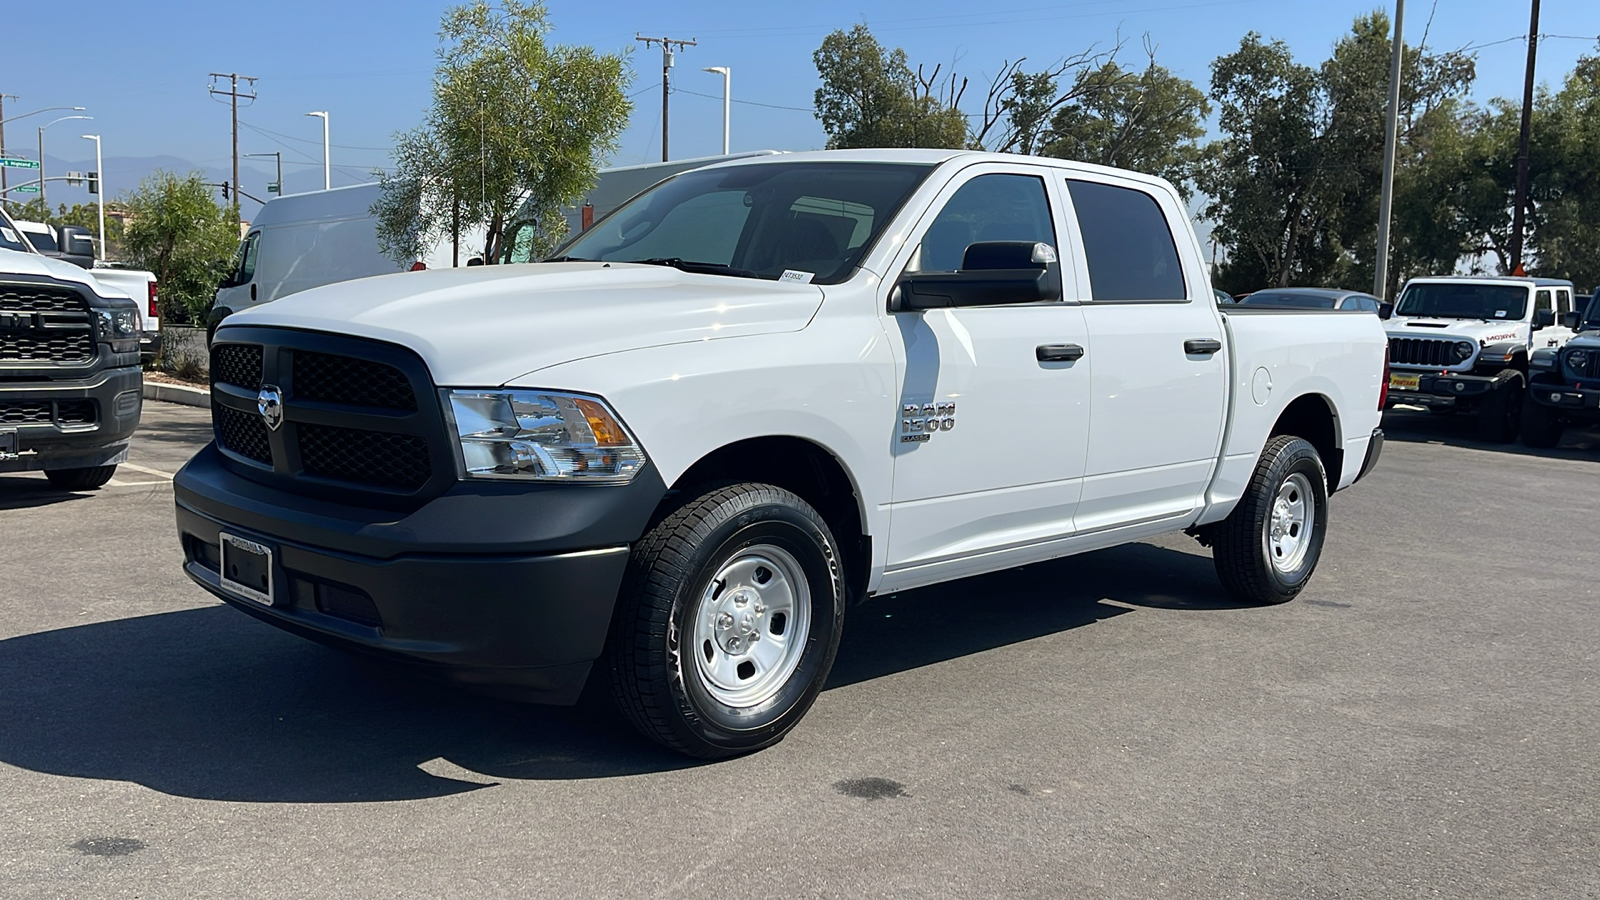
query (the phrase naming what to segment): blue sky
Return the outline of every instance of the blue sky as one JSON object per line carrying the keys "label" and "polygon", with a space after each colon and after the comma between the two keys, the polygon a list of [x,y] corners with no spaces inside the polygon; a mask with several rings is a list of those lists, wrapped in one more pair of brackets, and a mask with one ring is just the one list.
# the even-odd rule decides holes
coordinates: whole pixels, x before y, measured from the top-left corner
{"label": "blue sky", "polygon": [[[257,75],[258,101],[241,111],[241,152],[281,152],[290,191],[320,186],[320,121],[302,114],[326,108],[331,117],[335,185],[363,181],[370,167],[385,165],[392,134],[417,124],[426,105],[443,2],[362,2],[291,0],[202,4],[147,0],[75,0],[76,26],[37,31],[17,13],[7,16],[7,44],[0,79],[8,117],[42,106],[86,106],[94,122],[61,122],[47,130],[46,155],[73,168],[92,168],[92,144],[77,135],[98,131],[105,142],[110,193],[114,195],[150,163],[128,158],[170,157],[221,173],[230,165],[229,109],[206,94],[209,71]],[[1128,39],[1125,58],[1137,63],[1144,34],[1156,47],[1157,61],[1205,87],[1210,61],[1232,50],[1251,29],[1287,41],[1304,62],[1319,62],[1357,14],[1394,5],[1362,0],[997,0],[982,4],[936,0],[770,2],[549,2],[556,41],[630,52],[636,108],[613,165],[660,159],[660,51],[635,45],[634,33],[698,39],[699,45],[678,53],[671,112],[673,157],[701,156],[721,150],[721,78],[701,71],[702,66],[733,68],[733,149],[820,147],[825,138],[810,109],[817,78],[810,56],[827,32],[865,20],[884,43],[905,47],[914,63],[944,64],[971,78],[970,100],[1004,60],[1022,56],[1039,65],[1088,47]],[[1411,0],[1407,7],[1406,37],[1415,43],[1432,14],[1428,43],[1437,49],[1479,46],[1478,99],[1520,94],[1527,23],[1527,0]],[[1556,84],[1600,32],[1600,4],[1589,0],[1553,0],[1543,5],[1542,34],[1591,36],[1540,43],[1540,80]],[[7,145],[32,157],[44,114],[8,124]],[[273,161],[252,159],[244,189],[262,197]],[[51,202],[83,200],[82,190],[51,186]]]}

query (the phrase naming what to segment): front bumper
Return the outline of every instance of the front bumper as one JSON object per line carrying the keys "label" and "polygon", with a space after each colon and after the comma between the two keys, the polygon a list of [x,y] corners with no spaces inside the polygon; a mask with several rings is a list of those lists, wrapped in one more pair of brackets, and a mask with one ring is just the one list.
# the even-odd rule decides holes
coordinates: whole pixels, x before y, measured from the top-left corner
{"label": "front bumper", "polygon": [[1579,388],[1566,385],[1535,384],[1530,386],[1528,395],[1531,400],[1554,411],[1563,419],[1577,423],[1600,422],[1600,389]]}
{"label": "front bumper", "polygon": [[[604,644],[632,542],[642,532],[666,488],[649,467],[627,486],[557,486],[553,490],[501,484],[462,483],[409,514],[341,506],[265,487],[232,474],[213,444],[188,463],[175,479],[177,523],[189,577],[222,600],[264,621],[319,642],[424,667],[441,678],[524,700],[558,704],[575,702]],[[269,606],[224,589],[219,569],[219,535],[227,533],[272,549],[273,604]]]}
{"label": "front bumper", "polygon": [[11,383],[0,382],[0,403],[57,404],[72,401],[92,401],[96,413],[91,424],[64,423],[57,414],[51,421],[8,425],[0,419],[0,429],[15,430],[16,454],[0,451],[0,472],[81,468],[121,463],[125,458],[130,439],[139,422],[142,406],[142,372],[134,366],[103,369],[83,379]]}
{"label": "front bumper", "polygon": [[[1515,372],[1508,370],[1493,375],[1420,373],[1394,370],[1391,376],[1388,405],[1399,403],[1445,408],[1471,404],[1494,392],[1505,388],[1513,379]],[[1397,384],[1396,377],[1403,379],[1416,376],[1419,381],[1415,387],[1406,386],[1403,381]]]}

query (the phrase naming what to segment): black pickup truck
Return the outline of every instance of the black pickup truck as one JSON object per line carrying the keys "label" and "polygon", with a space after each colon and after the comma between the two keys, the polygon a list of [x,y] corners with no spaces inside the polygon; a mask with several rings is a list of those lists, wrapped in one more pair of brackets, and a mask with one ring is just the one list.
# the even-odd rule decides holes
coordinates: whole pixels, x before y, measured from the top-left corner
{"label": "black pickup truck", "polygon": [[1559,442],[1566,426],[1600,424],[1600,289],[1597,289],[1585,312],[1569,312],[1565,324],[1576,333],[1563,347],[1536,350],[1530,358],[1530,382],[1523,411],[1521,439],[1528,447],[1551,448]]}

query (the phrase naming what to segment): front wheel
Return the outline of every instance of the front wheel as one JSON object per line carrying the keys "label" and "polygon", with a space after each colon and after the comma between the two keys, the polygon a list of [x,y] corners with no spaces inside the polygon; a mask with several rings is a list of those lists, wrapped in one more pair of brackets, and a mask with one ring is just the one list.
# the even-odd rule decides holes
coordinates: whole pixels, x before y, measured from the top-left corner
{"label": "front wheel", "polygon": [[1477,422],[1478,435],[1481,440],[1492,443],[1508,443],[1516,440],[1519,431],[1522,412],[1525,380],[1520,372],[1513,371],[1503,386],[1490,392],[1483,400],[1479,407]]}
{"label": "front wheel", "polygon": [[663,518],[636,545],[622,589],[608,649],[609,674],[618,706],[642,733],[671,748],[701,758],[722,758],[777,744],[799,722],[819,694],[831,668],[842,630],[845,598],[837,544],[819,514],[799,496],[771,485],[744,483],[707,490]]}
{"label": "front wheel", "polygon": [[1229,516],[1210,530],[1214,563],[1219,578],[1230,593],[1251,604],[1274,604],[1289,601],[1304,588],[1316,566],[1324,543],[1327,520],[1327,476],[1316,449],[1306,440],[1288,435],[1272,438],[1265,447],[1245,493]]}
{"label": "front wheel", "polygon": [[1524,400],[1521,427],[1521,440],[1524,445],[1536,448],[1554,448],[1560,441],[1564,428],[1563,424],[1550,409],[1526,396]]}

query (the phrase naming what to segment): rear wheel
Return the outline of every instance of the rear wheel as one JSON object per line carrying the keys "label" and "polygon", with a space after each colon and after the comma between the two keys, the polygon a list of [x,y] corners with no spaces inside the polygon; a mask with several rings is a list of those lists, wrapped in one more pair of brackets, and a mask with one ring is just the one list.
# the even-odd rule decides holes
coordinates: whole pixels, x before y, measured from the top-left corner
{"label": "rear wheel", "polygon": [[1521,440],[1526,446],[1538,448],[1548,448],[1556,446],[1560,441],[1564,428],[1563,424],[1550,409],[1532,400],[1531,396],[1524,396],[1521,425]]}
{"label": "rear wheel", "polygon": [[46,470],[45,475],[52,485],[59,489],[70,491],[84,491],[97,489],[109,482],[116,472],[117,465],[108,466]]}
{"label": "rear wheel", "polygon": [[608,650],[609,672],[618,706],[641,732],[674,750],[704,758],[726,757],[771,746],[793,729],[815,700],[831,668],[842,630],[845,597],[836,542],[818,513],[797,495],[770,485],[743,483],[707,490],[666,516],[636,545],[621,594]]}
{"label": "rear wheel", "polygon": [[1289,601],[1303,589],[1317,565],[1325,538],[1327,518],[1327,477],[1319,456],[1311,443],[1291,435],[1272,438],[1263,451],[1249,485],[1233,512],[1209,531],[1215,568],[1225,588],[1239,599],[1255,604],[1274,604]]}
{"label": "rear wheel", "polygon": [[1490,392],[1480,404],[1477,421],[1477,431],[1480,439],[1492,443],[1507,443],[1516,439],[1519,431],[1523,406],[1525,379],[1521,373],[1513,370],[1505,383],[1499,388]]}

